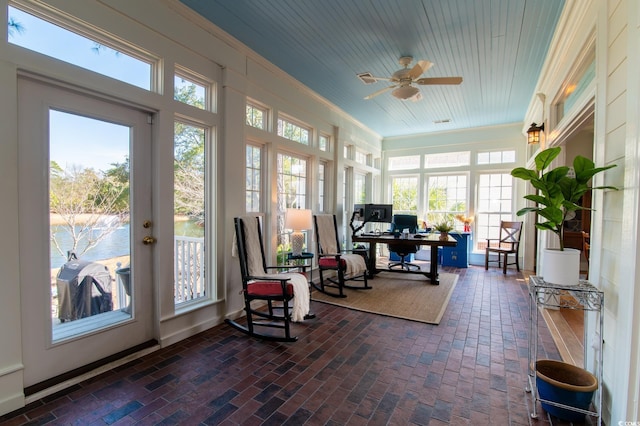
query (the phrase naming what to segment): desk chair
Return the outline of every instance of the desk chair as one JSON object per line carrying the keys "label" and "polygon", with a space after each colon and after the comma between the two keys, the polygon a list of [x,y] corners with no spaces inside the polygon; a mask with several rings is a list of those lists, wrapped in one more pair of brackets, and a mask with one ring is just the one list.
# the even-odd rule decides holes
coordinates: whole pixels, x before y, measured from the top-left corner
{"label": "desk chair", "polygon": [[[405,243],[389,243],[388,246],[390,253],[396,253],[400,258],[400,262],[389,262],[388,267],[390,269],[397,267],[408,270],[408,272],[412,268],[419,270],[420,266],[416,264],[408,262],[407,258],[416,253],[420,247],[419,245],[408,245]],[[413,215],[402,215],[398,214],[393,216],[391,227],[392,232],[398,230],[401,234],[404,229],[409,229],[409,234],[414,234],[418,232],[417,216]]]}
{"label": "desk chair", "polygon": [[[245,304],[246,325],[240,323],[236,320],[226,319],[225,322],[238,330],[251,336],[267,340],[291,342],[296,341],[297,337],[291,335],[291,322],[302,321],[309,312],[309,285],[305,276],[299,273],[275,273],[279,270],[289,268],[297,268],[297,266],[267,266],[265,258],[260,222],[260,218],[256,216],[247,216],[234,218],[236,242],[233,253],[239,258],[242,280],[242,292]],[[281,332],[266,333],[267,328],[282,330]],[[268,274],[269,269],[274,272]]]}
{"label": "desk chair", "polygon": [[[522,222],[517,222],[501,221],[499,239],[487,239],[487,245],[485,251],[485,270],[488,270],[489,262],[498,262],[498,267],[502,266],[503,270],[503,274],[506,274],[507,266],[515,264],[517,271],[520,271],[519,264],[519,247],[522,228]],[[508,255],[514,255],[514,262],[508,263]],[[491,260],[490,253],[495,253],[498,255],[497,259]],[[492,243],[492,241],[497,241],[497,243]]]}

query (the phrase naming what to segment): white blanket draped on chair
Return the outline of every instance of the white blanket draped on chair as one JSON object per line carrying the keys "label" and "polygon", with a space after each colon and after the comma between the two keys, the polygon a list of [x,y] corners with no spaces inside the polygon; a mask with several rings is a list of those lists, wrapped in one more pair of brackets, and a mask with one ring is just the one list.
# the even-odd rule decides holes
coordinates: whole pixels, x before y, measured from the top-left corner
{"label": "white blanket draped on chair", "polygon": [[[246,216],[241,218],[244,226],[245,236],[245,245],[247,252],[247,262],[250,276],[280,279],[289,278],[294,290],[294,294],[291,318],[292,322],[301,322],[310,310],[310,301],[309,284],[305,276],[300,273],[290,273],[268,274],[264,269],[261,248],[261,244],[257,228],[255,225],[257,223],[256,216]],[[234,248],[231,253],[237,253],[237,246],[234,240]]]}
{"label": "white blanket draped on chair", "polygon": [[363,256],[356,254],[345,254],[341,253],[336,245],[336,236],[334,231],[335,227],[333,220],[333,215],[327,214],[320,214],[315,216],[318,226],[319,241],[323,251],[322,255],[334,255],[339,254],[346,264],[345,277],[349,277],[361,274],[366,271],[366,263]]}

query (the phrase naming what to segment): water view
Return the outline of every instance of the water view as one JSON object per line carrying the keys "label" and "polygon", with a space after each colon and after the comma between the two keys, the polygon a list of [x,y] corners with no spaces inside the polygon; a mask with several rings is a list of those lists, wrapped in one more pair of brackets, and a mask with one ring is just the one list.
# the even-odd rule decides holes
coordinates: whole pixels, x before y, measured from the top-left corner
{"label": "water view", "polygon": [[[119,227],[104,238],[98,245],[79,256],[82,260],[93,261],[103,260],[130,254],[129,245],[130,225],[127,223]],[[204,237],[204,229],[198,221],[190,220],[179,220],[174,223],[175,235],[202,238]],[[72,245],[70,235],[63,225],[55,225],[51,227],[51,234],[58,242],[63,249]],[[51,268],[58,268],[68,261],[66,254],[61,254],[52,247],[50,258],[50,262]],[[78,251],[80,254],[86,246],[86,242],[79,244]]]}

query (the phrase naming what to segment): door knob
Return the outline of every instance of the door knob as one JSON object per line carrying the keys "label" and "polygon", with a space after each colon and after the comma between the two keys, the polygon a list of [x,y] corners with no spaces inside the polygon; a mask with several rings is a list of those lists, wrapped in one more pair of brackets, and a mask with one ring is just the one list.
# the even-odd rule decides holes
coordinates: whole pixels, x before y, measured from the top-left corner
{"label": "door knob", "polygon": [[142,241],[144,243],[142,244],[148,245],[153,244],[157,241],[156,240],[154,237],[150,236],[145,236]]}

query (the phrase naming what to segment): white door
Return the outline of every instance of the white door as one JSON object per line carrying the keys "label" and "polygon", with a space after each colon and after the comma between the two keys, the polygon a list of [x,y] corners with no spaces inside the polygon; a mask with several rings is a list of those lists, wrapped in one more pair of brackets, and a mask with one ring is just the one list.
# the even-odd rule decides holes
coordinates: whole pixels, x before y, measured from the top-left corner
{"label": "white door", "polygon": [[153,339],[154,308],[152,286],[153,219],[151,215],[151,127],[148,113],[119,103],[24,77],[19,82],[19,126],[20,254],[22,329],[25,388],[40,383]]}

